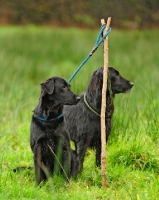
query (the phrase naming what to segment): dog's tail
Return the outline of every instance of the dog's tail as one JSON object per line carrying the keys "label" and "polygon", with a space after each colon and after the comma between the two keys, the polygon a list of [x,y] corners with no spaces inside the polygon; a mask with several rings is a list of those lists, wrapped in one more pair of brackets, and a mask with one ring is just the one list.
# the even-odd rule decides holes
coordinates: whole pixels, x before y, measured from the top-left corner
{"label": "dog's tail", "polygon": [[19,172],[25,170],[33,170],[33,167],[29,166],[28,167],[26,166],[19,166],[15,168],[14,167],[13,172],[17,173],[15,172]]}

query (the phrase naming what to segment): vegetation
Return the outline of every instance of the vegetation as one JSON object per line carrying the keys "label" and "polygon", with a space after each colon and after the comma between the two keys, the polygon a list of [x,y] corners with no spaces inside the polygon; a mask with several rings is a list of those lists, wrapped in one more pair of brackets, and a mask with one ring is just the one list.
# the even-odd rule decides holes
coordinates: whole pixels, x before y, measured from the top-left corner
{"label": "vegetation", "polygon": [[130,28],[132,29],[148,27],[158,27],[159,21],[159,10],[158,12],[159,4],[159,0],[133,0],[129,0],[125,1],[121,0],[83,0],[78,1],[70,0],[60,0],[56,1],[48,0],[36,0],[32,1],[26,0],[1,0],[0,5],[0,23],[19,24],[29,24],[27,23],[42,24],[70,26],[75,25],[73,26],[92,27],[97,27],[99,22],[101,18],[107,19],[110,15],[113,19],[112,23],[114,27]]}
{"label": "vegetation", "polygon": [[[83,172],[78,177],[76,181],[72,179],[68,186],[61,177],[53,177],[45,184],[40,187],[35,188],[34,181],[34,170],[25,170],[14,174],[13,169],[18,166],[33,166],[33,156],[29,145],[30,123],[32,111],[37,104],[39,98],[40,90],[39,84],[48,78],[55,75],[61,76],[69,79],[72,74],[79,65],[92,49],[99,30],[82,30],[73,28],[69,29],[56,29],[31,26],[25,27],[10,27],[0,28],[0,122],[0,199],[35,199],[82,200],[105,199],[157,200],[159,195],[159,135],[158,128],[159,114],[158,70],[159,56],[158,58],[159,47],[157,42],[158,38],[158,31],[122,31],[112,30],[109,36],[109,65],[114,66],[125,77],[135,83],[133,90],[129,93],[116,95],[115,102],[115,112],[113,118],[113,129],[107,147],[107,175],[108,185],[106,189],[101,189],[101,170],[95,167],[95,154],[93,150],[88,150],[85,159]],[[103,65],[103,49],[102,44],[97,51],[87,63],[83,67],[71,83],[73,92],[79,93],[86,90],[91,75],[94,70]]]}

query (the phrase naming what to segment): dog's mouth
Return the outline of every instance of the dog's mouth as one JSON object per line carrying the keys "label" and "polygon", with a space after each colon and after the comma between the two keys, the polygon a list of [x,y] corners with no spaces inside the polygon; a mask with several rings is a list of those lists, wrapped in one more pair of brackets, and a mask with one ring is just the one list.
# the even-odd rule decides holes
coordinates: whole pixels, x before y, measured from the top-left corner
{"label": "dog's mouth", "polygon": [[129,93],[127,92],[131,91],[132,87],[128,89],[123,93]]}
{"label": "dog's mouth", "polygon": [[128,93],[131,89],[129,89],[124,92],[124,93]]}
{"label": "dog's mouth", "polygon": [[77,96],[76,98],[68,100],[65,104],[66,105],[73,105],[77,104],[80,100],[81,99],[80,96]]}
{"label": "dog's mouth", "polygon": [[78,101],[76,100],[74,101],[68,101],[63,104],[65,105],[74,105],[78,103]]}
{"label": "dog's mouth", "polygon": [[131,87],[127,89],[124,93],[128,93],[132,88],[134,84],[135,83],[130,82]]}

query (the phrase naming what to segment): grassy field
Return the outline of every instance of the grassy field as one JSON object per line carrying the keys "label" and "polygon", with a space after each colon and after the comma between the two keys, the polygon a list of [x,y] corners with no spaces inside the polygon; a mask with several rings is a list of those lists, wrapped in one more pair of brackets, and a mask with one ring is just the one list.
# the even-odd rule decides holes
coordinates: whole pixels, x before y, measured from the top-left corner
{"label": "grassy field", "polygon": [[[112,30],[109,36],[109,65],[115,67],[125,77],[135,83],[133,90],[130,93],[117,95],[114,101],[115,107],[112,132],[107,147],[107,175],[108,185],[106,189],[101,189],[101,170],[95,167],[94,163],[95,157],[93,150],[88,150],[85,159],[83,172],[78,176],[77,180],[71,179],[70,185],[66,185],[61,177],[54,177],[40,188],[34,186],[34,172],[27,170],[17,173],[13,173],[12,169],[18,166],[33,166],[33,156],[29,146],[30,122],[32,111],[37,104],[40,92],[40,88],[39,84],[49,77],[56,75],[69,79],[72,74],[87,55],[93,47],[99,30],[61,29],[59,28],[55,29],[40,27],[28,26],[26,27],[1,27],[0,30],[0,137],[0,199],[4,200],[13,199],[18,200],[25,199],[82,200],[109,199],[110,200],[157,200],[159,196],[159,114],[159,92],[158,88],[159,82],[159,45],[158,30],[148,31],[126,31]],[[103,47],[101,46],[93,56],[84,66],[71,83],[73,92],[79,93],[86,90],[91,75],[94,70],[103,65]]]}

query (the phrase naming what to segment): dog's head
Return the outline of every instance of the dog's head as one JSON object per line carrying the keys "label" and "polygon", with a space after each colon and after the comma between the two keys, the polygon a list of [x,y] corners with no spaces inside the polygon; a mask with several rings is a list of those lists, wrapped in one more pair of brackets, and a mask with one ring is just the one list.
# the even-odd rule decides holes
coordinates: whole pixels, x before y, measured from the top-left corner
{"label": "dog's head", "polygon": [[78,96],[72,92],[70,88],[70,84],[64,79],[60,77],[56,76],[48,79],[43,83],[41,83],[41,90],[42,90],[41,94],[41,98],[45,97],[46,95],[49,100],[49,101],[53,101],[57,103],[55,104],[69,105],[76,104],[78,101]]}
{"label": "dog's head", "polygon": [[130,91],[134,84],[128,80],[122,77],[118,71],[112,67],[109,67],[109,75],[111,83],[111,87],[113,94],[125,93]]}
{"label": "dog's head", "polygon": [[[112,67],[109,67],[108,70],[110,80],[111,84],[111,87],[113,95],[121,93],[125,93],[130,91],[134,84],[128,80],[122,77],[117,70]],[[102,89],[103,83],[103,67],[99,68],[93,73],[93,74],[92,78],[90,82],[91,88],[89,85],[88,89],[89,91],[89,88],[93,89],[94,93],[95,94],[99,95],[99,91],[103,90]],[[108,86],[108,83],[107,84]]]}

